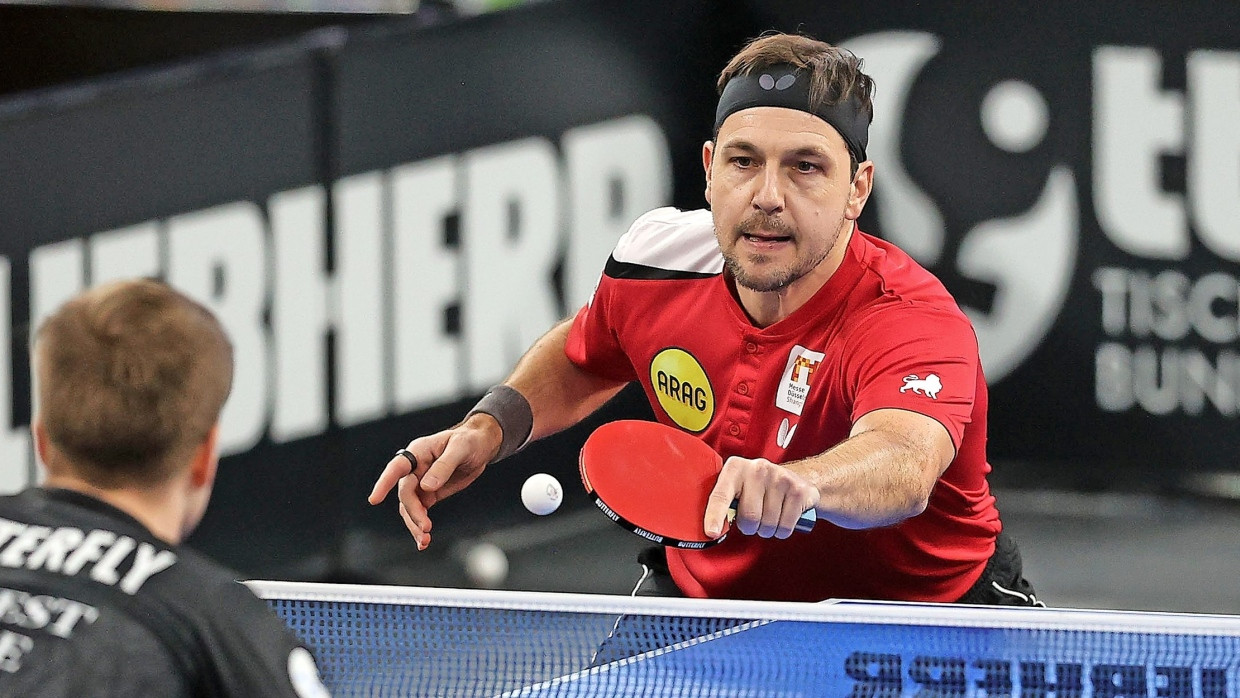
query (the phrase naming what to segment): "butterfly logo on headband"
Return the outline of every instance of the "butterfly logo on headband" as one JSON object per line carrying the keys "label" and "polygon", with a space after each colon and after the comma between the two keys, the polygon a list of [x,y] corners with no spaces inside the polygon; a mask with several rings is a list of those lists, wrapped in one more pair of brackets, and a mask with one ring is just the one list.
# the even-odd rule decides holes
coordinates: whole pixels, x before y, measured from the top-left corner
{"label": "butterfly logo on headband", "polygon": [[785,90],[792,86],[796,81],[796,76],[793,74],[786,74],[777,79],[769,74],[763,74],[758,78],[758,83],[761,88],[765,90],[775,89],[780,91]]}

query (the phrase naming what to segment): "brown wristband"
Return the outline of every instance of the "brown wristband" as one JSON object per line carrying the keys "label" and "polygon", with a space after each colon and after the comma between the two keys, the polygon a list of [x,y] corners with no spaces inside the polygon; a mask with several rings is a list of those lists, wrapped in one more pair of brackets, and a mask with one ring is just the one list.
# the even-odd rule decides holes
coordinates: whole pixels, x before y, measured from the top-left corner
{"label": "brown wristband", "polygon": [[533,421],[532,409],[527,399],[517,390],[509,386],[501,384],[492,387],[467,414],[465,420],[476,413],[484,413],[493,417],[499,424],[502,434],[502,442],[496,457],[490,462],[496,462],[514,454],[526,445],[532,431]]}

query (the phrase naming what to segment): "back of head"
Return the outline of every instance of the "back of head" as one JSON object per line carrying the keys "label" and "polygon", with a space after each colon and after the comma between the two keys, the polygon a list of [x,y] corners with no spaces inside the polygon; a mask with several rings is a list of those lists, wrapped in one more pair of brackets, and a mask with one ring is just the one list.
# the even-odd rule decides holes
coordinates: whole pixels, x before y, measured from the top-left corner
{"label": "back of head", "polygon": [[810,77],[809,100],[814,111],[824,105],[838,104],[851,99],[857,100],[864,113],[867,125],[873,119],[872,101],[873,83],[870,77],[862,72],[862,61],[848,50],[801,35],[777,33],[765,35],[751,41],[737,53],[723,70],[718,78],[717,89],[721,95],[730,79],[739,75],[749,75],[775,66],[786,65],[808,72]]}
{"label": "back of head", "polygon": [[224,330],[209,310],[163,283],[155,280],[129,280],[102,285],[71,299],[43,322],[36,333],[32,355],[37,383],[39,416],[51,443],[64,457],[73,474],[101,488],[158,485],[174,476],[215,425],[231,387],[233,368],[232,348]]}

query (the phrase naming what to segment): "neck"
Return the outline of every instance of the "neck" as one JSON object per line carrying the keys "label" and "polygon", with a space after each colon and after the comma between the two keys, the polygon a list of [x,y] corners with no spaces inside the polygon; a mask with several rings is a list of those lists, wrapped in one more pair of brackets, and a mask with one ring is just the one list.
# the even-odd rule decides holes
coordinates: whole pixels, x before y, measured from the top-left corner
{"label": "neck", "polygon": [[184,537],[182,528],[187,504],[183,498],[176,495],[176,488],[170,484],[146,489],[120,488],[102,488],[72,474],[64,473],[47,476],[44,487],[73,490],[106,502],[135,518],[159,538],[171,544],[179,544]]}
{"label": "neck", "polygon": [[757,291],[736,285],[735,289],[739,303],[754,324],[763,329],[788,317],[808,302],[827,282],[841,266],[854,230],[854,222],[846,219],[842,228],[827,255],[813,270],[784,287],[773,291]]}

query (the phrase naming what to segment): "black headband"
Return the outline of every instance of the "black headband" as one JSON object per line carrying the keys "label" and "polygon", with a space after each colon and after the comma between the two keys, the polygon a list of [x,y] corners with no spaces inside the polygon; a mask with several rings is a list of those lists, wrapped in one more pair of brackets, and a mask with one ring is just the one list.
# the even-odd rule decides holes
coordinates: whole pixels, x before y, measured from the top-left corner
{"label": "black headband", "polygon": [[714,128],[716,135],[728,116],[738,111],[754,107],[767,106],[795,109],[817,116],[833,127],[842,137],[852,155],[859,163],[866,160],[869,120],[857,98],[853,97],[837,104],[822,104],[815,108],[809,100],[810,86],[808,76],[792,65],[776,65],[752,74],[735,76],[729,80],[723,90],[718,103]]}

